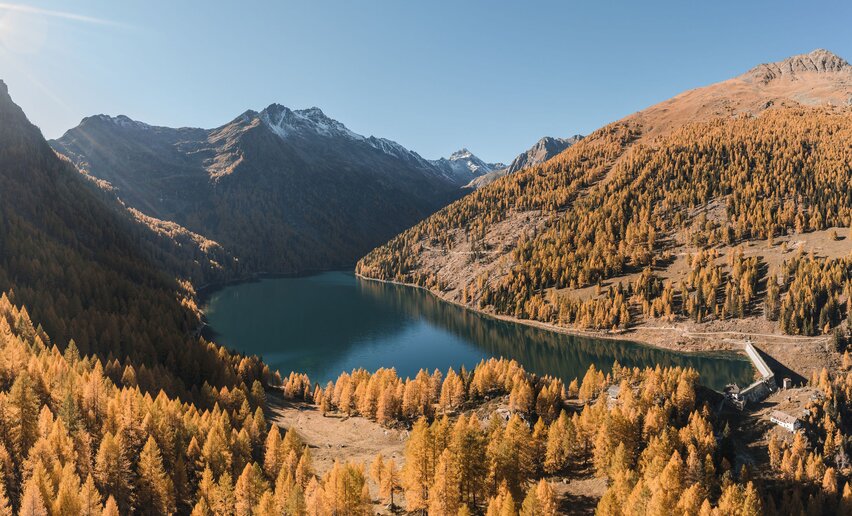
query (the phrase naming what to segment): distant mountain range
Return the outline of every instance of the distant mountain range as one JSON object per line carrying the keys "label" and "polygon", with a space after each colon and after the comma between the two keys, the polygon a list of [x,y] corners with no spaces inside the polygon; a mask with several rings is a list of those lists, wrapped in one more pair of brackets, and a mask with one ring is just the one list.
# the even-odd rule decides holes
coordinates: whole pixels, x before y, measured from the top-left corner
{"label": "distant mountain range", "polygon": [[471,181],[500,169],[506,168],[504,163],[486,163],[472,153],[468,149],[464,148],[453,153],[447,158],[443,158],[429,162],[434,166],[444,171],[446,176],[461,185],[466,185]]}
{"label": "distant mountain range", "polygon": [[123,202],[149,216],[175,223],[220,243],[237,258],[244,271],[294,272],[350,266],[370,249],[466,193],[460,188],[475,178],[505,165],[485,163],[465,149],[433,162],[389,139],[358,135],[317,108],[294,110],[274,103],[260,112],[248,111],[222,126],[213,129],[157,127],[122,116],[93,115],[50,144],[87,174],[107,184]]}
{"label": "distant mountain range", "polygon": [[518,155],[509,166],[499,167],[495,165],[490,172],[481,175],[471,180],[466,186],[468,188],[477,189],[487,185],[499,178],[512,173],[541,164],[551,159],[582,139],[583,135],[575,135],[568,138],[559,138],[547,136],[542,138],[528,150]]}

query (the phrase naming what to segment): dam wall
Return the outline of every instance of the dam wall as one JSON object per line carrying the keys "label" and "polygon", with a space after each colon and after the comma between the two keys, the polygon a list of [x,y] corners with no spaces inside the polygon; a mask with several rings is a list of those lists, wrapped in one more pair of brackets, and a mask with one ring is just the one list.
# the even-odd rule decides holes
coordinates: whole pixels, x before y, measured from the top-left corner
{"label": "dam wall", "polygon": [[761,377],[746,388],[730,395],[730,401],[740,410],[744,409],[747,403],[756,403],[761,401],[767,397],[777,389],[774,372],[768,366],[758,351],[749,339],[744,346],[746,354]]}

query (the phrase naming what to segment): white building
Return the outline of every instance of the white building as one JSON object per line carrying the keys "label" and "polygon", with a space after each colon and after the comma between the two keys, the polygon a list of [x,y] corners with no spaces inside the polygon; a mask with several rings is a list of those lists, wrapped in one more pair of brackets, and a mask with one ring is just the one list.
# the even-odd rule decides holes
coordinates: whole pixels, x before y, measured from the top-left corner
{"label": "white building", "polygon": [[786,413],[775,410],[770,415],[770,421],[787,430],[793,432],[801,428],[801,423],[799,419]]}

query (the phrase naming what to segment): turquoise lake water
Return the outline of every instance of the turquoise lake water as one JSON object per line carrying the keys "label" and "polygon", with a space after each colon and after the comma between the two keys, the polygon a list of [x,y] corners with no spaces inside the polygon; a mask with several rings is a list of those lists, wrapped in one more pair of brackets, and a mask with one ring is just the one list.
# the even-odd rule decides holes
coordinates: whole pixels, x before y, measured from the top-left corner
{"label": "turquoise lake water", "polygon": [[755,372],[745,356],[730,354],[698,355],[672,352],[629,342],[566,335],[490,318],[439,300],[424,290],[357,279],[351,272],[327,272],[307,277],[270,278],[227,286],[210,294],[205,304],[208,336],[222,344],[245,353],[260,355],[273,368],[286,375],[292,370],[308,373],[312,380],[323,382],[337,377],[342,371],[360,367],[372,370],[382,367],[395,367],[402,377],[415,375],[420,368],[447,370],[464,365],[470,369],[483,358],[501,356],[515,359],[530,371],[557,376],[567,381],[584,374],[590,364],[608,371],[615,360],[626,366],[671,365],[691,366],[700,372],[702,384],[719,390],[730,381],[745,385],[752,381]]}

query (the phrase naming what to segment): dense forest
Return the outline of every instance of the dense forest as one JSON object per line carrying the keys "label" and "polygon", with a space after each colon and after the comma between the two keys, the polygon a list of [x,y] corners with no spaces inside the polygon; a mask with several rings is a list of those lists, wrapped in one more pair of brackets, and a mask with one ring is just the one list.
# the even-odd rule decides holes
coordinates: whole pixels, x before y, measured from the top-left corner
{"label": "dense forest", "polygon": [[[591,367],[580,381],[576,379],[566,387],[559,380],[531,375],[513,361],[493,359],[481,362],[473,371],[421,372],[413,379],[399,379],[393,370],[346,372],[324,388],[312,387],[306,376],[292,373],[282,384],[286,396],[311,400],[324,412],[371,418],[384,425],[412,425],[402,467],[378,455],[370,468],[380,499],[389,504],[403,497],[406,510],[431,514],[549,515],[563,512],[551,481],[582,474],[608,479],[608,485],[597,507],[597,515],[852,514],[852,488],[848,484],[848,438],[845,432],[852,375],[841,373],[832,380],[825,370],[810,381],[819,391],[806,410],[805,429],[783,443],[773,434],[762,448],[771,466],[754,469],[742,462],[728,416],[710,409],[719,403],[698,386],[699,377],[693,370],[677,368],[631,369],[615,365],[607,375]],[[507,400],[510,414],[503,418],[493,411],[486,420],[479,420],[474,409],[494,398]],[[335,513],[328,507],[316,514]]]}
{"label": "dense forest", "polygon": [[[461,285],[463,302],[503,314],[586,328],[619,328],[631,324],[630,306],[640,306],[646,316],[683,315],[699,321],[746,316],[746,308],[766,295],[756,286],[767,281],[757,263],[746,263],[732,255],[723,269],[714,261],[693,257],[691,280],[678,284],[655,281],[648,285],[625,285],[607,280],[646,270],[648,275],[665,268],[675,254],[689,248],[708,253],[754,240],[772,241],[775,237],[849,225],[852,220],[852,189],[848,180],[852,151],[852,117],[847,111],[828,108],[778,108],[760,115],[690,124],[652,142],[631,145],[642,129],[622,121],[605,127],[543,165],[507,177],[451,205],[361,259],[356,270],[365,276],[416,284],[438,291],[451,287],[439,267],[424,267],[421,262],[425,246],[449,252],[462,241],[472,248],[472,260],[489,259],[483,251],[500,252],[508,266],[497,272],[487,268]],[[803,268],[798,257],[789,259],[783,271],[772,271],[780,281],[769,289],[781,307],[780,328],[787,333],[811,335],[827,332],[843,318],[843,296],[850,279],[847,261]],[[517,213],[538,212],[547,223],[502,250],[486,249],[485,234],[497,223]],[[590,299],[571,296],[571,290],[608,284]],[[820,269],[831,269],[831,281],[823,281]]]}
{"label": "dense forest", "polygon": [[[215,473],[218,484],[209,490],[230,489],[232,497],[234,486],[224,487],[232,475],[239,486],[241,473],[260,451],[267,432],[261,371],[241,363],[236,386],[216,388],[204,382],[193,405],[183,402],[159,390],[143,391],[138,384],[142,372],[128,365],[81,356],[73,341],[61,353],[44,332],[36,329],[25,309],[13,307],[5,293],[0,299],[0,447],[0,513],[68,515],[85,514],[165,514],[190,511],[190,496]],[[209,351],[215,355],[227,356],[211,343]]]}
{"label": "dense forest", "polygon": [[[845,432],[852,376],[845,372],[832,379],[825,372],[811,381],[822,393],[809,406],[805,429],[786,444],[771,437],[765,448],[773,468],[753,472],[737,462],[735,443],[725,420],[714,414],[693,370],[676,368],[632,369],[617,366],[607,375],[591,367],[583,379],[569,384],[528,374],[515,361],[485,360],[471,372],[421,373],[414,379],[400,380],[392,370],[346,373],[326,388],[312,388],[309,378],[294,373],[281,384],[286,396],[312,400],[324,411],[364,415],[388,425],[412,425],[402,464],[377,454],[368,464],[341,461],[319,476],[313,467],[310,450],[293,430],[284,432],[267,422],[265,384],[281,381],[244,369],[239,387],[215,389],[205,383],[199,403],[185,403],[160,391],[156,396],[138,388],[133,368],[81,356],[73,344],[61,352],[36,330],[26,311],[0,296],[0,505],[2,514],[195,514],[288,515],[371,514],[374,499],[435,515],[468,514],[546,516],[563,513],[552,478],[586,470],[609,481],[597,508],[599,514],[696,514],[851,514],[852,494],[846,477],[849,440]],[[511,414],[505,419],[495,412],[482,421],[470,410],[499,397],[508,400]],[[615,398],[607,386],[619,386]]]}

